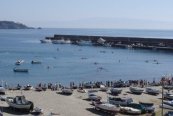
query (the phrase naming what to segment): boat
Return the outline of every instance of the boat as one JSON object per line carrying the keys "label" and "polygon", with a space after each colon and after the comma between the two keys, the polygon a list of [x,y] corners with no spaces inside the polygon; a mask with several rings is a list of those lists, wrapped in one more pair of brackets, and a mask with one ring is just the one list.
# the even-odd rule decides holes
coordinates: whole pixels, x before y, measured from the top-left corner
{"label": "boat", "polygon": [[100,37],[97,41],[98,44],[103,45],[105,45],[103,44],[107,41],[106,40]]}
{"label": "boat", "polygon": [[146,88],[146,93],[153,95],[157,95],[161,92],[159,90],[152,88],[148,88],[150,87]]}
{"label": "boat", "polygon": [[163,115],[166,116],[173,116],[173,111],[168,111]]}
{"label": "boat", "polygon": [[111,88],[110,91],[112,95],[117,95],[121,93],[122,91],[122,89],[115,88]]}
{"label": "boat", "polygon": [[125,107],[121,106],[120,107],[121,112],[125,113],[134,114],[142,114],[146,112],[146,110],[144,106],[140,104],[134,103],[129,103],[131,104],[127,104]]}
{"label": "boat", "polygon": [[73,90],[69,88],[63,88],[62,90],[62,94],[69,95],[71,95],[73,92]]}
{"label": "boat", "polygon": [[169,105],[173,107],[173,100],[169,101],[163,101],[164,104]]}
{"label": "boat", "polygon": [[107,91],[109,89],[104,85],[100,85],[100,91]]}
{"label": "boat", "polygon": [[34,106],[33,102],[29,101],[25,99],[25,96],[17,96],[15,97],[7,97],[6,100],[7,103],[10,107],[22,110],[31,111],[32,111]]}
{"label": "boat", "polygon": [[52,40],[52,43],[55,44],[71,44],[71,41],[69,40],[60,39],[58,40]]}
{"label": "boat", "polygon": [[148,111],[149,113],[154,112],[155,109],[154,104],[154,103],[141,102],[138,103],[142,105],[145,107],[147,113]]}
{"label": "boat", "polygon": [[33,89],[33,86],[32,86],[28,84],[29,85],[24,86],[23,90],[29,90]]}
{"label": "boat", "polygon": [[131,93],[136,94],[142,94],[144,90],[137,87],[131,87],[129,88]]}
{"label": "boat", "polygon": [[43,39],[39,41],[42,43],[51,43],[52,42],[51,39]]}
{"label": "boat", "polygon": [[37,107],[36,106],[33,110],[34,115],[38,115],[43,114],[43,109]]}
{"label": "boat", "polygon": [[25,62],[23,61],[25,60],[17,60],[15,63],[15,65],[19,65]]}
{"label": "boat", "polygon": [[77,91],[81,93],[86,93],[86,90],[82,88],[77,89]]}
{"label": "boat", "polygon": [[41,61],[32,60],[31,63],[32,64],[41,64]]}
{"label": "boat", "polygon": [[5,88],[1,86],[0,87],[0,95],[5,95]]}
{"label": "boat", "polygon": [[119,108],[118,107],[107,102],[99,102],[101,103],[96,103],[95,105],[95,109],[98,110],[103,111],[109,113],[114,114],[118,112],[119,112]]}
{"label": "boat", "polygon": [[163,103],[163,106],[162,104],[158,105],[160,106],[160,108],[170,109],[168,110],[173,110],[173,106],[166,104]]}
{"label": "boat", "polygon": [[166,85],[162,87],[165,89],[170,90],[172,90],[173,88],[173,86],[171,85]]}
{"label": "boat", "polygon": [[133,102],[133,99],[132,98],[124,97],[108,97],[108,101],[109,103],[117,106],[121,105],[125,105],[129,104]]}
{"label": "boat", "polygon": [[28,73],[30,71],[28,69],[20,68],[14,68],[13,71],[16,72],[21,72]]}
{"label": "boat", "polygon": [[88,99],[94,101],[100,101],[102,98],[99,96],[92,93],[89,93],[88,95]]}
{"label": "boat", "polygon": [[173,94],[169,93],[164,93],[166,94],[163,94],[164,99],[166,99],[173,100]]}

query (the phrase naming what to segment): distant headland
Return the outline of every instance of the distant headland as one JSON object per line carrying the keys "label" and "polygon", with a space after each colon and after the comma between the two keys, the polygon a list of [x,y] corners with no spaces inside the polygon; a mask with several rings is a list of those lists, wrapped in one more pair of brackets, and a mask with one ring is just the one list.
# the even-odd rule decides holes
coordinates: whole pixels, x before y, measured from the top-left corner
{"label": "distant headland", "polygon": [[21,23],[16,22],[12,21],[0,21],[0,29],[35,29],[33,27],[29,27]]}

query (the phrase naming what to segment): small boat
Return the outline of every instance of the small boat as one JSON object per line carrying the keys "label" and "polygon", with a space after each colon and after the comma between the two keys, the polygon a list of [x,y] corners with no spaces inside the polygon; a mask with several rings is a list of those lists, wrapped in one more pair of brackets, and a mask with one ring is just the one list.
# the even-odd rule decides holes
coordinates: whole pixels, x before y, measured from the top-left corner
{"label": "small boat", "polygon": [[122,89],[115,88],[111,88],[110,91],[112,95],[117,95],[121,93],[122,91]]}
{"label": "small boat", "polygon": [[164,104],[169,105],[173,107],[173,100],[169,101],[163,101]]}
{"label": "small boat", "polygon": [[102,98],[99,96],[92,93],[89,93],[88,96],[89,99],[93,101],[100,101]]}
{"label": "small boat", "polygon": [[144,106],[140,104],[134,103],[130,103],[132,104],[128,104],[124,107],[121,106],[120,110],[125,113],[134,114],[142,114],[146,112],[146,110]]}
{"label": "small boat", "polygon": [[69,95],[71,95],[73,92],[73,90],[69,88],[63,88],[62,90],[62,94]]}
{"label": "small boat", "polygon": [[146,93],[153,95],[157,95],[161,92],[159,90],[152,88],[148,88],[150,87],[146,88]]}
{"label": "small boat", "polygon": [[136,87],[131,87],[129,88],[131,93],[136,94],[142,94],[144,90]]}
{"label": "small boat", "polygon": [[165,89],[170,90],[172,90],[173,88],[173,86],[171,85],[166,85],[162,87]]}
{"label": "small boat", "polygon": [[1,86],[0,87],[0,95],[5,95],[5,88]]}
{"label": "small boat", "polygon": [[13,71],[16,72],[21,72],[28,73],[30,71],[28,69],[18,68],[14,68]]}
{"label": "small boat", "polygon": [[163,94],[163,96],[164,98],[169,100],[173,100],[173,94],[169,93],[167,93]]}
{"label": "small boat", "polygon": [[25,62],[23,61],[25,60],[17,60],[15,64],[15,65],[19,65]]}
{"label": "small boat", "polygon": [[31,63],[32,64],[41,64],[41,61],[32,60]]}
{"label": "small boat", "polygon": [[34,106],[33,102],[29,101],[25,99],[25,96],[18,96],[14,97],[7,97],[6,100],[7,104],[11,107],[22,110],[32,111]]}
{"label": "small boat", "polygon": [[143,102],[139,102],[139,104],[143,105],[145,107],[146,111],[150,113],[153,112],[154,112],[155,109],[154,104],[155,103],[149,103]]}
{"label": "small boat", "polygon": [[42,87],[37,86],[36,88],[35,86],[35,91],[41,92],[42,91],[43,91]]}
{"label": "small boat", "polygon": [[108,97],[108,102],[114,105],[118,105],[117,106],[121,105],[125,105],[129,104],[133,102],[133,99],[132,98],[124,97]]}
{"label": "small boat", "polygon": [[119,108],[116,106],[106,102],[99,102],[101,103],[96,103],[95,105],[95,109],[98,110],[99,110],[109,113],[114,114],[118,112],[119,112]]}
{"label": "small boat", "polygon": [[27,86],[24,86],[23,90],[30,90],[34,88],[32,86],[28,84]]}
{"label": "small boat", "polygon": [[173,106],[166,104],[161,105],[163,104],[158,105],[161,107],[159,108],[165,108],[166,109],[173,110]]}
{"label": "small boat", "polygon": [[59,39],[61,40],[52,40],[52,43],[55,44],[71,44],[71,41],[69,40]]}
{"label": "small boat", "polygon": [[104,85],[100,85],[100,91],[107,91],[109,89]]}
{"label": "small boat", "polygon": [[51,39],[43,39],[39,41],[42,43],[51,43],[52,42]]}
{"label": "small boat", "polygon": [[82,88],[77,89],[77,91],[81,93],[86,93],[86,90]]}
{"label": "small boat", "polygon": [[173,111],[168,111],[163,115],[166,116],[173,116]]}
{"label": "small boat", "polygon": [[33,110],[34,115],[38,115],[43,114],[43,109],[37,107],[36,106]]}

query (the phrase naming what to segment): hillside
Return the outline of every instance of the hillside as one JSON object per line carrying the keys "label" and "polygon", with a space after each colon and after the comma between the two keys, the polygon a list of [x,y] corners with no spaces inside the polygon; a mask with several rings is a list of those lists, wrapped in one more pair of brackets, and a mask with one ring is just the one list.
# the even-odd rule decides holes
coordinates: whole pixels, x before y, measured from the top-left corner
{"label": "hillside", "polygon": [[21,23],[17,23],[12,21],[0,21],[0,29],[32,29],[32,27],[29,27]]}

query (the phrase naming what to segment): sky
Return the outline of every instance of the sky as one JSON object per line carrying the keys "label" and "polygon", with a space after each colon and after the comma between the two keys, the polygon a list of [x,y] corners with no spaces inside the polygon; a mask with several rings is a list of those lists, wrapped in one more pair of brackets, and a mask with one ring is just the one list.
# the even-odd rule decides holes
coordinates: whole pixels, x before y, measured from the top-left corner
{"label": "sky", "polygon": [[173,29],[173,0],[0,0],[0,20],[6,20],[24,23],[29,26],[35,27],[56,28],[108,28],[131,29]]}

